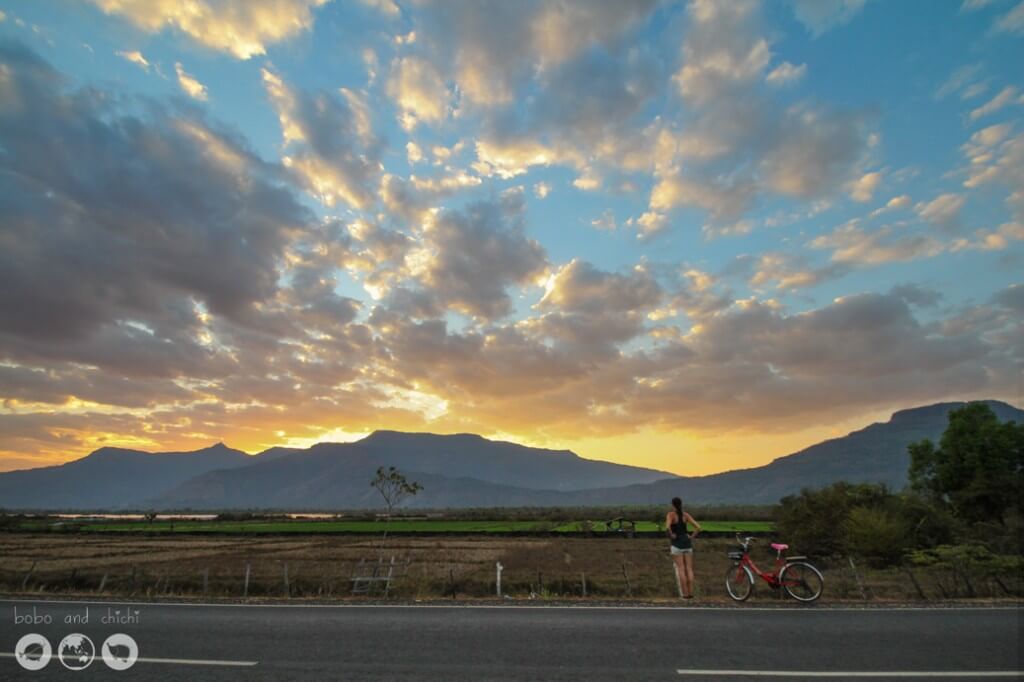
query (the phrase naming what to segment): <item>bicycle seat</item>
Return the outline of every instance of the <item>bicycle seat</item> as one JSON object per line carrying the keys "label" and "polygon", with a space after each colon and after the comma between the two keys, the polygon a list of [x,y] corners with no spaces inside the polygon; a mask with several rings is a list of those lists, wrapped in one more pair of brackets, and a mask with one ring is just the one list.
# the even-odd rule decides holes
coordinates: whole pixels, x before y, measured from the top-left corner
{"label": "bicycle seat", "polygon": [[788,549],[788,544],[772,543],[771,548],[776,550],[779,551],[784,551]]}

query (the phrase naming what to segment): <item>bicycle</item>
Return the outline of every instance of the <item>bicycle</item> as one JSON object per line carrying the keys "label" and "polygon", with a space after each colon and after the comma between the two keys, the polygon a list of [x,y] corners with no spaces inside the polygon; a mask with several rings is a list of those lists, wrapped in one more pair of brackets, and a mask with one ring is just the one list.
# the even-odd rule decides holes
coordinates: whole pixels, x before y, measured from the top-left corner
{"label": "bicycle", "polygon": [[823,589],[824,581],[820,571],[809,562],[805,556],[784,557],[783,552],[789,548],[786,544],[772,543],[771,548],[777,551],[775,569],[771,572],[761,571],[749,556],[749,547],[756,539],[752,537],[741,538],[738,532],[735,536],[743,551],[730,551],[727,556],[733,561],[726,573],[726,588],[730,597],[736,601],[745,601],[753,591],[755,573],[773,589],[781,589],[792,598],[802,602],[812,602],[820,597]]}

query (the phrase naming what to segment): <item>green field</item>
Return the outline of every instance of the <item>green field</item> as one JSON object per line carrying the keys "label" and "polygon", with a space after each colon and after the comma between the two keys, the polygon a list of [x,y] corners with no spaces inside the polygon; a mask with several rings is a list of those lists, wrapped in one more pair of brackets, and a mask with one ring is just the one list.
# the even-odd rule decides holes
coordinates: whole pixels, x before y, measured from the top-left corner
{"label": "green field", "polygon": [[[313,534],[322,533],[382,533],[385,528],[391,533],[471,533],[492,534],[511,533],[582,532],[586,522],[553,523],[549,522],[497,520],[413,520],[397,519],[389,522],[368,520],[263,520],[240,521],[205,520],[138,522],[98,522],[50,524],[50,529],[82,530],[87,532],[144,533],[183,533],[268,534],[291,533]],[[702,521],[702,528],[709,532],[770,532],[774,527],[770,522],[750,521]],[[636,532],[662,532],[655,522],[637,521]],[[596,532],[604,532],[604,522],[590,522],[591,529]],[[37,523],[33,523],[31,530],[43,530]]]}

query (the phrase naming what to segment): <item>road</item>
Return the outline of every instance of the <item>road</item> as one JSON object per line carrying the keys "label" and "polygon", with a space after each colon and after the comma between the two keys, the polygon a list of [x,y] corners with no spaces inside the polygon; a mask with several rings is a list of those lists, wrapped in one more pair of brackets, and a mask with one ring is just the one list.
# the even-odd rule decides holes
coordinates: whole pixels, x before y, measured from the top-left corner
{"label": "road", "polygon": [[[798,676],[861,679],[930,678],[935,671],[949,673],[948,679],[1015,678],[1022,667],[1019,644],[1022,611],[1010,608],[877,609],[716,607],[605,607],[283,606],[21,601],[0,600],[0,674],[1,680],[92,679],[215,680],[242,679],[437,680],[662,680],[791,679]],[[129,633],[137,643],[139,660],[127,671],[113,672],[99,655],[83,672],[66,671],[56,655],[42,671],[25,672],[12,655],[19,638],[28,633],[44,634],[55,649],[66,634],[87,634],[98,651],[106,637],[115,632]],[[105,625],[100,621],[116,611],[138,617],[138,622]],[[15,623],[15,608],[20,619],[50,617],[50,624]],[[89,623],[65,624],[65,617],[83,617],[87,607]]]}

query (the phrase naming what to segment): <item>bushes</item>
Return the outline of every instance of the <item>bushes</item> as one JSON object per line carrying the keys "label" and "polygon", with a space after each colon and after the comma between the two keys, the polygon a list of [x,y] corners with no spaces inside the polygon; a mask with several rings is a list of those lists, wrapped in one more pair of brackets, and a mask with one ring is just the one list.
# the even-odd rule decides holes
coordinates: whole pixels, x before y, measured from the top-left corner
{"label": "bushes", "polygon": [[847,549],[850,513],[854,508],[869,509],[891,506],[893,497],[884,486],[871,484],[852,484],[840,482],[819,490],[803,490],[800,494],[783,498],[776,512],[775,522],[778,530],[788,543],[798,551],[821,555],[832,555],[845,553]]}
{"label": "bushes", "polygon": [[872,566],[885,566],[894,564],[903,556],[909,536],[909,529],[905,519],[888,509],[859,506],[851,509],[843,526],[843,542],[847,553],[865,558]]}
{"label": "bushes", "polygon": [[798,551],[821,555],[851,555],[863,558],[876,567],[897,564],[906,552],[952,542],[957,534],[958,524],[951,514],[912,494],[894,495],[881,485],[865,484],[856,485],[841,482],[819,490],[804,490],[800,494],[782,499],[775,519],[779,533]]}

